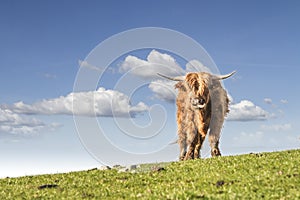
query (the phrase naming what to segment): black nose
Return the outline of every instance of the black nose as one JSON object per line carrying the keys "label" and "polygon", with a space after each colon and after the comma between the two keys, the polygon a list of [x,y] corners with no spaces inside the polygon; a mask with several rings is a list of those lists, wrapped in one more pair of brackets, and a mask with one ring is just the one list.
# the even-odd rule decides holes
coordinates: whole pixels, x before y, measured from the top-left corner
{"label": "black nose", "polygon": [[199,99],[199,104],[202,105],[204,105],[205,104],[205,100],[202,98]]}

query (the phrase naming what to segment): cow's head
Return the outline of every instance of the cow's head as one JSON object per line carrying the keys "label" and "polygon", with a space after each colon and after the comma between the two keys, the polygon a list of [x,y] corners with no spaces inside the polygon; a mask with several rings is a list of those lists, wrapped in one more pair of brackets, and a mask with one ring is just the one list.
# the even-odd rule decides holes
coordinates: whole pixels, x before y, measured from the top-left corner
{"label": "cow's head", "polygon": [[185,77],[184,84],[186,85],[187,89],[187,97],[190,103],[192,108],[197,109],[202,109],[208,104],[210,99],[209,94],[209,87],[208,89],[210,75],[206,73],[188,73]]}
{"label": "cow's head", "polygon": [[213,83],[220,80],[225,79],[231,76],[236,72],[234,70],[233,72],[227,75],[211,75],[210,73],[202,72],[198,72],[188,73],[184,76],[180,76],[172,78],[161,74],[157,74],[159,75],[170,80],[183,82],[182,83],[182,87],[184,87],[186,91],[187,95],[187,100],[188,98],[191,105],[191,108],[196,109],[201,109],[205,108],[208,104],[210,100],[210,97],[209,90],[212,86]]}

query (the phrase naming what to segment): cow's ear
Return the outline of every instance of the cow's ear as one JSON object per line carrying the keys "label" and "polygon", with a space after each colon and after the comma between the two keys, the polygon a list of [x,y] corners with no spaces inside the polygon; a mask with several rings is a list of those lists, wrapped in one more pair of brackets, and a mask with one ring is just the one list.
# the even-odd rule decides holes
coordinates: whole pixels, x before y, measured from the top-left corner
{"label": "cow's ear", "polygon": [[181,90],[186,91],[186,89],[183,82],[181,81],[177,83],[174,85],[175,90],[176,89],[177,89]]}

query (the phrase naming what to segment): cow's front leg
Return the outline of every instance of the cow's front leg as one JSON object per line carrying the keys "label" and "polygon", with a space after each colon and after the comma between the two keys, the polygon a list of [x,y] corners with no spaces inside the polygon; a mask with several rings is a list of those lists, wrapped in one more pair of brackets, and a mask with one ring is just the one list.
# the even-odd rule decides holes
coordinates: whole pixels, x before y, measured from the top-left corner
{"label": "cow's front leg", "polygon": [[192,144],[188,147],[188,150],[185,156],[184,160],[189,160],[194,159],[194,152],[195,146],[196,145]]}
{"label": "cow's front leg", "polygon": [[198,141],[195,147],[194,154],[194,159],[200,158],[201,156],[201,155],[200,151],[203,143],[207,134],[208,128],[209,128],[208,125],[204,125],[203,127],[198,127],[198,131],[197,135],[198,137]]}
{"label": "cow's front leg", "polygon": [[201,153],[200,153],[203,142],[205,138],[205,136],[203,136],[200,134],[198,134],[198,141],[195,147],[194,154],[194,159],[197,159],[201,157]]}
{"label": "cow's front leg", "polygon": [[200,151],[202,144],[201,137],[199,133],[197,133],[197,142],[195,146],[193,158],[195,159],[200,158]]}
{"label": "cow's front leg", "polygon": [[194,151],[195,153],[195,148],[198,142],[198,136],[196,135],[195,134],[194,138],[190,144],[188,148],[188,150],[184,159],[185,160],[190,160],[195,158]]}

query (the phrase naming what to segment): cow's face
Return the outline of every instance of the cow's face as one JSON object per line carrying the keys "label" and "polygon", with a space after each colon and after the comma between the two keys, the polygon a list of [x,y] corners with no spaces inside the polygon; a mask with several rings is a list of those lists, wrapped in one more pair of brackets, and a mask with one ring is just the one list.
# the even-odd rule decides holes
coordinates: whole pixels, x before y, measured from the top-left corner
{"label": "cow's face", "polygon": [[185,78],[185,83],[187,84],[188,90],[188,97],[187,97],[192,108],[195,109],[204,109],[208,104],[210,99],[209,98],[209,92],[208,85],[209,75],[205,73],[188,73]]}

